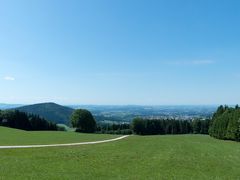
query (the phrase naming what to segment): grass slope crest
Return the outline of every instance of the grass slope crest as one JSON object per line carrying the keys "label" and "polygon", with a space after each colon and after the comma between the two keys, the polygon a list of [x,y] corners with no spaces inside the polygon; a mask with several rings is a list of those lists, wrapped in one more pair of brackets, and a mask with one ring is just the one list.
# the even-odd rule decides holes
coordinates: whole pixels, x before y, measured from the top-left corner
{"label": "grass slope crest", "polygon": [[69,125],[70,123],[70,117],[74,110],[74,109],[67,107],[59,105],[55,103],[49,102],[51,103],[43,103],[31,105],[25,106],[23,106],[15,109],[22,112],[39,115],[39,116],[44,118],[49,121],[59,124],[64,124]]}

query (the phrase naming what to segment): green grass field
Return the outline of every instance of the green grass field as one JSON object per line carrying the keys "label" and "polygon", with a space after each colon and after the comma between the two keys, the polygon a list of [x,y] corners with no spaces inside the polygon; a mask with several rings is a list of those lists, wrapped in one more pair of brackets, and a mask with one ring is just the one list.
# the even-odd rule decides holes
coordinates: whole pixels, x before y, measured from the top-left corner
{"label": "green grass field", "polygon": [[68,143],[72,143],[85,142],[101,140],[110,139],[115,138],[120,136],[113,135],[97,134],[83,134],[72,132],[52,131],[32,131],[32,132],[13,129],[2,127],[0,127],[0,145],[24,145],[45,144],[51,144]]}
{"label": "green grass field", "polygon": [[[0,179],[125,179],[130,179],[134,180],[139,179],[201,179],[240,179],[240,143],[228,141],[222,141],[213,139],[208,136],[196,135],[182,135],[178,136],[133,136],[119,141],[103,144],[77,146],[75,147],[59,147],[47,148],[25,149],[6,149],[0,150]],[[62,142],[73,140],[90,138],[91,139],[111,138],[114,136],[106,135],[91,135],[75,134],[75,133],[56,135],[55,132],[39,132],[32,137],[39,142],[48,142],[47,135],[51,135],[49,144],[58,139],[55,137],[63,138]],[[25,131],[16,131],[18,135],[11,136],[10,132],[12,130],[0,128],[1,142],[5,132],[7,138],[3,144],[21,144],[15,140],[24,138],[21,141],[25,143],[30,142],[35,143],[31,140],[23,140],[33,136],[25,135]]]}

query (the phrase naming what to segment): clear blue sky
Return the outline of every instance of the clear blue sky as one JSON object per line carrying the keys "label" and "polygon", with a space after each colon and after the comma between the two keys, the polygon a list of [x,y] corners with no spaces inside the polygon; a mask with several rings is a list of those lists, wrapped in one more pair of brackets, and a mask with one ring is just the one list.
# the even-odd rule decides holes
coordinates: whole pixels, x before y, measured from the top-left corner
{"label": "clear blue sky", "polygon": [[154,105],[189,104],[235,104],[240,103],[240,4],[240,0],[137,0],[52,0],[26,1],[0,0],[0,102],[7,103],[34,103],[52,101],[63,104],[150,104]]}

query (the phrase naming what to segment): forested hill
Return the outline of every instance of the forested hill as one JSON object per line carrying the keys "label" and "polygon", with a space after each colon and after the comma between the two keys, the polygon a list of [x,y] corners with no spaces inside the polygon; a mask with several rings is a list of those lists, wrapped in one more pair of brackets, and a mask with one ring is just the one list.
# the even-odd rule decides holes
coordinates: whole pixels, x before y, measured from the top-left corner
{"label": "forested hill", "polygon": [[15,109],[22,112],[39,115],[39,116],[44,118],[49,121],[60,124],[64,124],[68,125],[70,117],[74,110],[68,107],[63,106],[53,103],[40,103],[42,104],[37,104],[25,106],[23,106]]}

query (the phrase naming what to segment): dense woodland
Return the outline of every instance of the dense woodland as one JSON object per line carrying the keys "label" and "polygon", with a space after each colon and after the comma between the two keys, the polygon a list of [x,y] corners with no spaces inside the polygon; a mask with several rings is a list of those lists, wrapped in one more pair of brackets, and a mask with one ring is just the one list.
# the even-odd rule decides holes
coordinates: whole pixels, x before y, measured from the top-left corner
{"label": "dense woodland", "polygon": [[212,137],[225,140],[229,140],[240,141],[240,108],[238,105],[234,108],[226,106],[220,106],[214,114],[211,120],[194,120],[190,121],[180,120],[153,120],[138,118],[134,119],[132,123],[132,128],[135,133],[141,135],[152,135],[175,134],[208,134]]}
{"label": "dense woodland", "polygon": [[135,133],[141,135],[155,135],[176,134],[208,134],[208,132],[210,120],[202,120],[198,119],[190,121],[191,120],[178,120],[172,119],[164,120],[166,119],[158,120],[160,119],[154,120],[145,119],[139,118],[135,118],[132,123],[132,128],[134,132]]}
{"label": "dense woodland", "polygon": [[18,129],[35,131],[46,130],[57,130],[57,125],[54,123],[48,121],[43,118],[42,118],[37,115],[28,114],[17,110],[11,110],[1,111],[0,109],[0,125],[3,126],[14,128]]}
{"label": "dense woodland", "polygon": [[132,134],[132,132],[131,125],[127,123],[118,124],[102,123],[98,123],[97,128],[97,133],[108,134],[121,134],[123,135]]}
{"label": "dense woodland", "polygon": [[234,108],[233,108],[226,106],[220,106],[217,111],[213,116],[211,123],[210,129],[209,130],[209,134],[213,137],[220,139],[239,141],[240,141],[240,109],[238,105]]}

